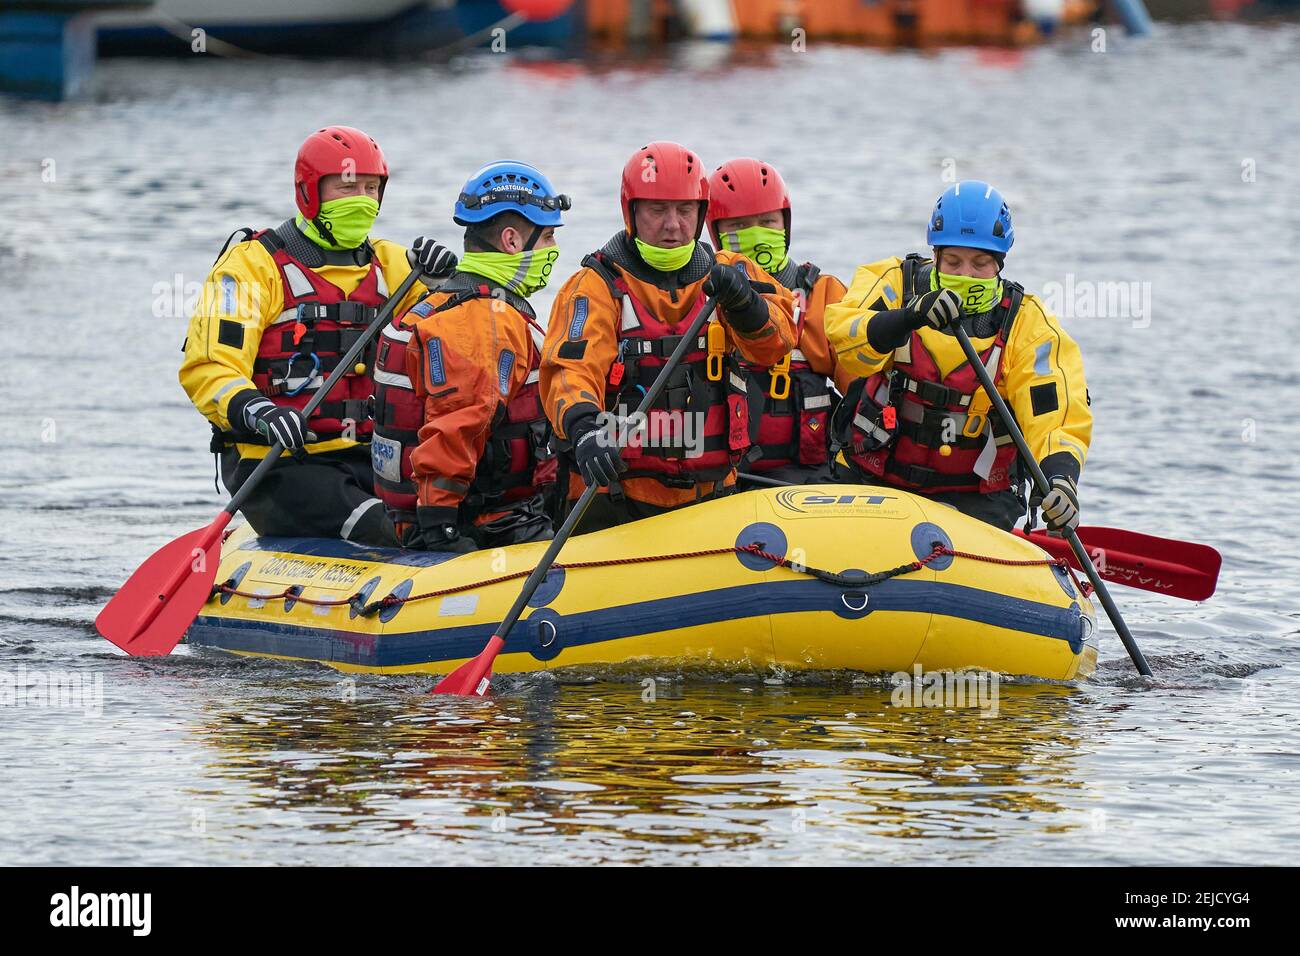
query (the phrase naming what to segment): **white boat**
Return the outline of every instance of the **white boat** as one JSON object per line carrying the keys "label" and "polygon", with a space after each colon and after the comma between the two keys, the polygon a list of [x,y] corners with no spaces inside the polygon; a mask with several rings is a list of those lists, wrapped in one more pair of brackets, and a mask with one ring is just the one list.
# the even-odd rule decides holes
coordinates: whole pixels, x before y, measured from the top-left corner
{"label": "white boat", "polygon": [[[203,42],[210,53],[250,51],[268,53],[385,55],[396,52],[419,52],[448,46],[505,18],[507,13],[497,0],[326,0],[159,0],[149,9],[108,13],[97,17],[101,53],[189,53],[196,42]],[[519,43],[564,43],[575,30],[577,13],[572,12],[550,22],[519,24],[510,35]]]}

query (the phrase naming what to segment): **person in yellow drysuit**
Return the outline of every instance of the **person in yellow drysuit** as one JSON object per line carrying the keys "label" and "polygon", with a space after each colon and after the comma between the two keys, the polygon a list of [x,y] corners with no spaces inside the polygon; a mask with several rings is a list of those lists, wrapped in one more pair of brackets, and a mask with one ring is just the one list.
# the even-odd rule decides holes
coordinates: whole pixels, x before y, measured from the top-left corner
{"label": "person in yellow drysuit", "polygon": [[[224,249],[211,271],[188,330],[179,380],[189,398],[214,427],[213,451],[219,454],[223,481],[233,495],[277,440],[287,451],[240,509],[258,534],[346,538],[356,543],[394,545],[399,543],[381,500],[374,496],[370,457],[373,344],[307,420],[301,411],[356,339],[363,335],[390,294],[418,267],[430,287],[455,268],[456,256],[436,242],[418,239],[410,251],[395,243],[367,238],[381,204],[389,169],[377,142],[360,130],[335,125],[315,132],[300,147],[293,174],[298,215],[272,230],[255,233]],[[408,308],[427,290],[417,283],[398,308]]]}
{"label": "person in yellow drysuit", "polygon": [[1049,530],[1077,527],[1079,519],[1078,482],[1091,440],[1092,420],[1080,349],[1039,300],[1000,274],[1014,239],[1010,211],[1001,194],[984,182],[966,180],[949,188],[938,200],[927,228],[934,258],[891,258],[859,267],[844,300],[826,310],[826,332],[842,366],[858,377],[840,405],[832,431],[840,477],[897,487],[935,498],[1003,529],[1010,529],[1026,510],[1016,446],[998,419],[951,329],[958,322],[966,330],[1051,486],[1046,497],[1032,490],[1028,507],[1040,508]]}

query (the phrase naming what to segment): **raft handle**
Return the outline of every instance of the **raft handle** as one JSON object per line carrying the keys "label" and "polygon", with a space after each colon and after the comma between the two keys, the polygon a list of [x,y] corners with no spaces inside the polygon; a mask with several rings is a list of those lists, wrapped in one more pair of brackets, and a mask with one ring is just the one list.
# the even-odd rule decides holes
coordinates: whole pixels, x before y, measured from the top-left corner
{"label": "raft handle", "polygon": [[[540,648],[548,648],[553,645],[558,635],[558,632],[554,622],[550,620],[544,619],[538,622],[539,644]],[[550,628],[550,635],[549,639],[542,639],[541,634],[544,627]]]}
{"label": "raft handle", "polygon": [[841,601],[847,609],[853,612],[859,612],[865,610],[869,601],[869,597],[866,593],[858,592],[855,596],[861,597],[861,604],[855,607],[850,603],[849,599],[852,592],[846,592],[841,595]]}

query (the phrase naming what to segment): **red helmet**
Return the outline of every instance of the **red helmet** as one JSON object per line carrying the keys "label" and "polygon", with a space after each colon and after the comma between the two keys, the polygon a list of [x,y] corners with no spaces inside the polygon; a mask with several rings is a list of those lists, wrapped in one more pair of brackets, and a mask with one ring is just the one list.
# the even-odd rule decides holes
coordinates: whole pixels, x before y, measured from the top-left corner
{"label": "red helmet", "polygon": [[696,238],[702,230],[709,199],[709,188],[699,156],[676,142],[660,141],[643,146],[627,162],[623,171],[620,197],[624,221],[629,234],[635,235],[631,206],[632,202],[638,200],[699,201],[701,206]]}
{"label": "red helmet", "polygon": [[380,147],[374,139],[362,131],[346,126],[331,126],[319,130],[307,138],[298,151],[294,171],[295,197],[298,209],[307,220],[315,219],[321,209],[319,183],[323,177],[330,175],[376,175],[380,176],[379,199],[381,203],[388,176],[388,167]]}
{"label": "red helmet", "polygon": [[778,209],[782,210],[785,226],[787,248],[790,242],[791,206],[789,191],[778,171],[772,165],[750,158],[739,158],[724,163],[713,172],[708,181],[710,198],[707,219],[714,242],[719,242],[715,224],[717,220],[756,215]]}

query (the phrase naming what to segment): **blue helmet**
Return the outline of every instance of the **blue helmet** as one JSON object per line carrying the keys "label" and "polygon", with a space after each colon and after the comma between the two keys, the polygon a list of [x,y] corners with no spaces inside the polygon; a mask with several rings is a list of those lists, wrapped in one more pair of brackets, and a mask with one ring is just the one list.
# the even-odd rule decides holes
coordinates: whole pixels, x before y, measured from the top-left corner
{"label": "blue helmet", "polygon": [[1004,255],[1011,249],[1014,241],[1014,232],[1008,206],[1000,193],[990,185],[982,181],[966,180],[949,187],[939,198],[930,219],[926,240],[932,248],[957,246],[980,249]]}
{"label": "blue helmet", "polygon": [[548,179],[533,166],[515,161],[498,161],[484,166],[466,182],[455,205],[454,221],[462,227],[483,222],[503,212],[515,212],[540,227],[562,226],[561,212],[572,207],[568,195],[557,194]]}

